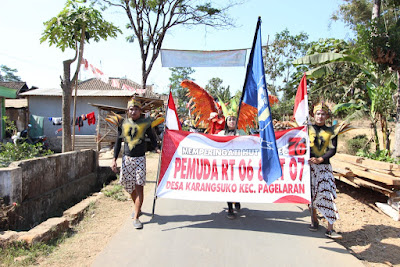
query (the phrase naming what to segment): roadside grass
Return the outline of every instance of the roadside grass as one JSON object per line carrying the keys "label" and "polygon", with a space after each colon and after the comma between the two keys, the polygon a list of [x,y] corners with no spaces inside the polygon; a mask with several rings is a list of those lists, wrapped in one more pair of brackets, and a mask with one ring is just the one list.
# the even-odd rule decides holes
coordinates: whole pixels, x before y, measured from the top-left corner
{"label": "roadside grass", "polygon": [[61,236],[46,243],[41,242],[29,245],[24,242],[17,242],[12,245],[6,247],[0,248],[0,266],[28,266],[36,263],[39,257],[45,257],[51,253],[68,237],[73,233],[67,232],[61,235]]}
{"label": "roadside grass", "polygon": [[120,175],[117,175],[117,179],[114,181],[113,181],[108,185],[103,187],[101,191],[105,196],[110,197],[118,201],[126,201],[130,199],[128,197],[124,190],[123,186],[118,183],[118,176]]}
{"label": "roadside grass", "polygon": [[[44,242],[40,242],[32,244],[28,244],[24,242],[16,242],[12,244],[5,247],[0,247],[0,266],[29,266],[38,264],[38,259],[45,257],[49,255],[55,251],[67,238],[71,237],[76,234],[79,229],[79,224],[78,224],[68,231],[63,233],[58,237],[51,240],[45,243]],[[89,220],[94,213],[96,208],[96,202],[90,202],[89,206],[86,212],[82,221]]]}

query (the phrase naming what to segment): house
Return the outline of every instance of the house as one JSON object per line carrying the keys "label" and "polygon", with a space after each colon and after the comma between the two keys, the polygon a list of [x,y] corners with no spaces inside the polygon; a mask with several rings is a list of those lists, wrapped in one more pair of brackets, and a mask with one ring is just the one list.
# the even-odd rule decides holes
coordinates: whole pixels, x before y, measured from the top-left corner
{"label": "house", "polygon": [[[25,82],[21,81],[14,81],[10,82],[2,81],[0,85],[2,87],[8,88],[7,91],[12,94],[4,99],[4,105],[1,106],[5,108],[5,113],[2,113],[2,117],[4,115],[8,117],[10,121],[14,121],[16,125],[18,131],[21,131],[27,128],[28,122],[28,108],[27,99],[21,98],[18,94],[26,92],[33,89],[35,89],[38,87],[33,87],[29,88]],[[4,127],[4,125],[1,126]]]}
{"label": "house", "polygon": [[[97,78],[93,78],[78,83],[76,105],[76,117],[94,112],[95,118],[99,117],[98,110],[93,104],[111,106],[125,108],[128,101],[133,95],[137,95],[141,97],[162,98],[157,94],[153,94],[153,86],[147,86],[146,90],[142,90],[140,85],[128,79],[122,78],[112,78],[106,83]],[[47,136],[51,148],[57,152],[61,147],[61,126],[53,123],[53,118],[62,118],[62,88],[55,88],[53,89],[37,89],[19,94],[28,98],[29,114],[43,119],[42,133]],[[88,125],[88,121],[83,121],[83,126],[79,127],[75,126],[75,136],[85,136],[90,137],[93,143],[90,147],[95,149],[96,139],[96,124]],[[74,104],[72,99],[71,108],[71,119],[73,116]],[[72,95],[75,96],[75,90],[73,90]]]}

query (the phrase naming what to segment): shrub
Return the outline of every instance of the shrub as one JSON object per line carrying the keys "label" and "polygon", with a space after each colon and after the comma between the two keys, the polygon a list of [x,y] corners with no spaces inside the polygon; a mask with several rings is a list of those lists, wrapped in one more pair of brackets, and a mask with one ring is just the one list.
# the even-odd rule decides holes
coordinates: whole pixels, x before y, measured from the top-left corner
{"label": "shrub", "polygon": [[351,139],[347,140],[347,152],[352,155],[356,155],[360,150],[364,152],[368,152],[370,148],[370,144],[368,139],[366,135],[364,134],[362,135],[358,135],[354,137]]}
{"label": "shrub", "polygon": [[20,160],[49,155],[55,153],[52,151],[43,149],[41,143],[33,144],[28,143],[24,142],[20,144],[8,143],[0,144],[0,167],[7,167],[11,162]]}
{"label": "shrub", "polygon": [[385,149],[386,150],[380,150],[373,153],[371,153],[364,151],[359,151],[357,154],[357,156],[365,157],[370,159],[387,162],[391,163],[400,164],[400,160],[396,159],[391,157],[389,151]]}

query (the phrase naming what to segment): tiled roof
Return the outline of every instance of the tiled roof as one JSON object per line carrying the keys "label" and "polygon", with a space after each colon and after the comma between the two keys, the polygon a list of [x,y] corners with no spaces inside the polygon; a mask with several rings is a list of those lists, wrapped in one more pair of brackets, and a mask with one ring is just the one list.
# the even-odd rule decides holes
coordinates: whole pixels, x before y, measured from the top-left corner
{"label": "tiled roof", "polygon": [[[78,85],[78,89],[81,90],[125,90],[123,89],[122,89],[124,84],[130,87],[132,87],[136,89],[140,89],[141,85],[135,82],[125,78],[111,78],[110,76],[108,84],[106,83],[101,80],[96,78],[92,78],[81,82]],[[147,85],[146,87],[147,91],[152,91],[152,87],[151,85]]]}
{"label": "tiled roof", "polygon": [[[128,79],[110,78],[108,84],[96,78],[92,78],[81,82],[78,85],[77,95],[80,96],[133,96],[134,92],[122,88],[124,84],[135,89],[139,89],[142,87],[140,85]],[[25,93],[22,93],[21,96],[62,96],[62,91],[60,87],[56,89],[39,89],[31,90]],[[157,94],[153,94],[153,87],[150,85],[146,86],[146,90],[144,94],[136,94],[142,97],[151,98],[159,98],[163,99],[163,97]],[[74,89],[72,93],[74,95]]]}
{"label": "tiled roof", "polygon": [[21,89],[25,86],[26,86],[26,82],[0,82],[0,86],[6,87],[12,89],[20,90]]}

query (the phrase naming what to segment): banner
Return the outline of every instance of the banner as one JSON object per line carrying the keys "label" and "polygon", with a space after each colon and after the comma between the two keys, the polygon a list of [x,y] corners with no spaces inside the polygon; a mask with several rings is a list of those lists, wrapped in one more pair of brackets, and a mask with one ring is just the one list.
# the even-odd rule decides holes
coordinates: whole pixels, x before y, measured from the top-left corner
{"label": "banner", "polygon": [[173,50],[161,49],[161,59],[163,67],[236,67],[240,66],[241,67],[245,65],[247,49],[233,50],[211,51],[181,50]]}
{"label": "banner", "polygon": [[308,164],[309,154],[308,135],[306,126],[292,129],[276,132],[276,141],[279,153],[279,157],[283,175],[270,185],[265,182],[262,176],[261,167],[260,136],[222,136],[193,133],[184,131],[166,130],[164,137],[159,182],[156,193],[157,197],[178,199],[210,201],[268,203],[309,203],[311,198],[310,187],[310,169]]}

